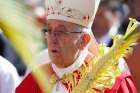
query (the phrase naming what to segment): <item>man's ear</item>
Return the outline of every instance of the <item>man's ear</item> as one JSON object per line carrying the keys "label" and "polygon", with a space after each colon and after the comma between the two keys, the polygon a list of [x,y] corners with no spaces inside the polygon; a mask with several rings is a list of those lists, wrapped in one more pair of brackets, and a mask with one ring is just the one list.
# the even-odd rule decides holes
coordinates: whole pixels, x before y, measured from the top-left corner
{"label": "man's ear", "polygon": [[91,38],[89,34],[83,34],[81,38],[80,48],[82,49],[87,46],[87,45],[90,41]]}

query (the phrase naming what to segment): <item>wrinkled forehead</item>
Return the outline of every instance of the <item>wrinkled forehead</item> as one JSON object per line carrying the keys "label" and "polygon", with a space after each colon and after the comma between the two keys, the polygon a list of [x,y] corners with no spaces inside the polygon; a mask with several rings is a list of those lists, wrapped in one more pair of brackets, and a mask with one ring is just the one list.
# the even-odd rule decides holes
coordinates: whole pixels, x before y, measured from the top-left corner
{"label": "wrinkled forehead", "polygon": [[47,27],[54,28],[52,27],[56,28],[54,27],[60,28],[58,27],[62,28],[75,29],[79,30],[77,29],[81,30],[79,29],[84,28],[83,26],[73,23],[65,21],[58,20],[54,19],[50,19],[48,20],[47,21]]}

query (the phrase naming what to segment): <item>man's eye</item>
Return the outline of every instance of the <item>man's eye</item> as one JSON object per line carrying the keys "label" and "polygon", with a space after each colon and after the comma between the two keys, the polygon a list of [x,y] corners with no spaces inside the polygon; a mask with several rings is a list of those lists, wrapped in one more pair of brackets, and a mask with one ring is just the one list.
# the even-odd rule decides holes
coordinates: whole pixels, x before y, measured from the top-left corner
{"label": "man's eye", "polygon": [[44,33],[48,32],[48,30],[49,29],[45,28],[43,29],[42,30],[43,34]]}
{"label": "man's eye", "polygon": [[58,31],[60,34],[66,34],[66,32],[62,30]]}

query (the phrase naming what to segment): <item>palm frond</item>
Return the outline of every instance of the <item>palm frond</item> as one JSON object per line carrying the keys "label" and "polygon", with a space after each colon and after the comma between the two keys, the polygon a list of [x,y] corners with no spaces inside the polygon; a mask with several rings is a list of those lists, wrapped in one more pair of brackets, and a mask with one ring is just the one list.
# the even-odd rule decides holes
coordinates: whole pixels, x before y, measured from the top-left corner
{"label": "palm frond", "polygon": [[132,53],[133,48],[131,47],[135,45],[136,45],[137,40],[140,38],[140,23],[134,19],[130,19],[130,23],[129,24],[125,35],[124,36],[120,35],[116,35],[113,40],[114,40],[114,44],[113,45],[109,50],[108,52],[103,55],[100,55],[94,59],[89,62],[93,67],[90,71],[90,72],[83,76],[78,85],[73,89],[72,93],[94,93],[89,89],[91,89],[95,86],[96,87],[101,87],[99,88],[104,89],[106,87],[111,87],[111,85],[107,83],[107,81],[111,82],[115,82],[110,80],[114,80],[109,78],[113,77],[116,77],[117,74],[113,74],[113,70],[116,70],[116,65],[119,58],[123,57],[127,57],[128,54]]}

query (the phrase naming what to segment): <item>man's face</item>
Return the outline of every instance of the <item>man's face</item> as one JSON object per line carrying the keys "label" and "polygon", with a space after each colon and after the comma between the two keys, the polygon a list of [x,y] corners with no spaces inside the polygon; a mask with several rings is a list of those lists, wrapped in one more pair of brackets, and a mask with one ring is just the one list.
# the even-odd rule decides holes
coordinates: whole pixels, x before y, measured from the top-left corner
{"label": "man's face", "polygon": [[95,19],[93,23],[93,27],[92,25],[93,29],[93,33],[95,34],[95,37],[100,38],[101,37],[107,33],[110,27],[110,25],[109,21],[107,17],[107,14],[109,11],[108,7],[105,5],[100,5],[96,15]]}
{"label": "man's face", "polygon": [[77,25],[70,23],[62,21],[54,20],[48,20],[47,22],[47,26],[48,32],[46,33],[47,35],[47,39],[49,55],[53,63],[57,65],[59,67],[63,67],[63,65],[65,65],[64,68],[65,67],[72,64],[78,55],[79,51],[80,51],[79,48],[80,39],[81,33],[68,33],[71,32],[79,32],[77,26]]}

